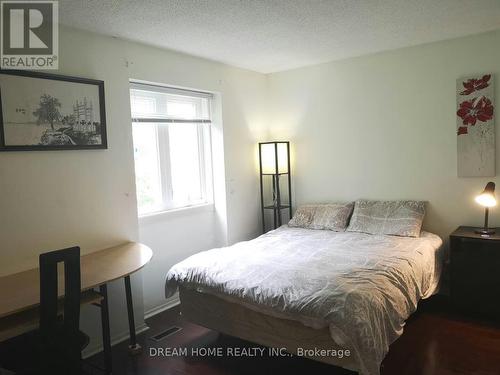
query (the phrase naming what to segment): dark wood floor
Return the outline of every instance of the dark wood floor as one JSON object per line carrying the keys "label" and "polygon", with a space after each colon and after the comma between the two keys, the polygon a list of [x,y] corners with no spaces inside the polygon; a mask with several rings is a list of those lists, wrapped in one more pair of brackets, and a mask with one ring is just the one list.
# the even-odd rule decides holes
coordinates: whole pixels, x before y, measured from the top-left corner
{"label": "dark wood floor", "polygon": [[[434,297],[419,306],[418,312],[412,316],[408,322],[404,333],[392,346],[382,365],[382,375],[500,375],[500,325],[464,317],[450,311],[446,298]],[[223,375],[286,374],[345,375],[354,373],[342,369],[297,357],[224,357],[182,356],[166,357],[150,356],[150,350],[154,351],[158,348],[220,348],[235,347],[252,348],[256,345],[237,339],[220,335],[215,332],[185,321],[179,315],[178,309],[172,309],[147,320],[150,329],[138,337],[144,348],[143,354],[135,357],[128,356],[126,342],[113,347],[113,356],[114,374],[127,375]],[[179,326],[181,330],[159,342],[155,342],[149,338],[170,326]],[[93,362],[99,362],[102,356],[98,355],[89,360]]]}

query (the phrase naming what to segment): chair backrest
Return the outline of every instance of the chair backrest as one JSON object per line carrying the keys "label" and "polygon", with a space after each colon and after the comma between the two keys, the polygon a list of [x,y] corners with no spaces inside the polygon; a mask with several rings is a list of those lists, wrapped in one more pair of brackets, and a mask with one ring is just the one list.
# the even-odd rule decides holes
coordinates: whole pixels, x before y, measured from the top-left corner
{"label": "chair backrest", "polygon": [[[80,247],[74,247],[41,254],[39,258],[40,282],[40,365],[42,374],[81,374],[81,356],[79,326],[81,285],[80,272]],[[58,308],[58,263],[64,263],[64,302],[62,320]]]}

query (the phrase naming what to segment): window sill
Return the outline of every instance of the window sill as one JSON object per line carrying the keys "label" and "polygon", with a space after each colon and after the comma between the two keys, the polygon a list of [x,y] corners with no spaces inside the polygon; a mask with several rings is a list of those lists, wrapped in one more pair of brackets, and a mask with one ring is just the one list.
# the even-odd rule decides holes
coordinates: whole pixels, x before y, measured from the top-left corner
{"label": "window sill", "polygon": [[205,203],[201,204],[173,209],[165,211],[161,211],[148,214],[140,215],[139,218],[139,224],[144,224],[172,219],[183,216],[188,215],[206,212],[214,211],[214,203]]}

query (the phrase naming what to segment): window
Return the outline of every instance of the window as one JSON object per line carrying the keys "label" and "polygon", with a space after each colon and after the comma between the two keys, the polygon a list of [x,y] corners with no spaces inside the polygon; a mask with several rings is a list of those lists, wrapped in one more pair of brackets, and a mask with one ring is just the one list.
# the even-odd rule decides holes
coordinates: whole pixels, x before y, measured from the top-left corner
{"label": "window", "polygon": [[139,216],[184,207],[212,203],[212,182],[210,137],[211,115],[210,111],[212,94],[137,83],[132,83],[130,88],[136,182]]}

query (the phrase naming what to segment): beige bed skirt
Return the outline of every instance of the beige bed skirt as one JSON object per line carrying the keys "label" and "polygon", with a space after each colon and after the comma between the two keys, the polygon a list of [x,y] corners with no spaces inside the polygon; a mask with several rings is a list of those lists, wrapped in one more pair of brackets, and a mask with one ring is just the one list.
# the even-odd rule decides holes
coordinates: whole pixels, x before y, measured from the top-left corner
{"label": "beige bed skirt", "polygon": [[[179,287],[182,317],[192,322],[228,335],[273,348],[284,348],[287,352],[295,354],[299,353],[308,358],[352,370],[356,372],[357,367],[352,351],[347,355],[349,349],[337,345],[332,339],[328,328],[318,329],[309,328],[296,321],[273,317],[250,309],[235,303],[229,302],[215,296]],[[327,355],[314,355],[314,350],[317,354],[321,350],[328,350]]]}

